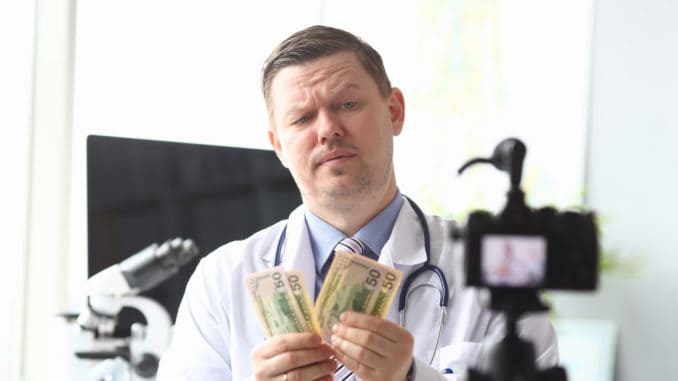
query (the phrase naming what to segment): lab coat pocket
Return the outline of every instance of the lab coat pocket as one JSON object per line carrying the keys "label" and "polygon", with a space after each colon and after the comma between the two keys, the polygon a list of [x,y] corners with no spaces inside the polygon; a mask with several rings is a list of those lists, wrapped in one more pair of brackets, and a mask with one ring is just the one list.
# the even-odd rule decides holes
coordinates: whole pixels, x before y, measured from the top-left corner
{"label": "lab coat pocket", "polygon": [[439,348],[440,349],[439,366],[441,372],[447,369],[451,370],[455,373],[459,373],[463,370],[473,367],[477,367],[480,362],[481,347],[481,343],[471,342],[461,342]]}

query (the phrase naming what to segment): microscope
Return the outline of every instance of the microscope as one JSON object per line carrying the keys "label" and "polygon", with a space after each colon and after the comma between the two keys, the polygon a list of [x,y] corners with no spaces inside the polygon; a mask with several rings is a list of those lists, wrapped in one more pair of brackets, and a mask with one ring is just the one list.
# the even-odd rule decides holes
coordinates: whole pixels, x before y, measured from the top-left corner
{"label": "microscope", "polygon": [[[104,269],[88,279],[86,285],[87,302],[85,310],[77,316],[77,323],[82,329],[91,333],[94,340],[92,347],[74,353],[81,360],[115,360],[130,369],[129,376],[124,380],[153,380],[157,372],[160,357],[169,344],[171,337],[173,324],[168,312],[162,305],[154,300],[139,294],[153,288],[165,280],[177,274],[180,268],[187,264],[198,255],[199,251],[192,239],[173,238],[161,244],[154,243],[119,263]],[[131,327],[131,336],[122,340],[113,338],[113,333],[118,322],[118,315],[123,308],[130,308],[138,310],[146,320],[146,324],[133,323]],[[113,379],[110,375],[90,376],[97,381]]]}

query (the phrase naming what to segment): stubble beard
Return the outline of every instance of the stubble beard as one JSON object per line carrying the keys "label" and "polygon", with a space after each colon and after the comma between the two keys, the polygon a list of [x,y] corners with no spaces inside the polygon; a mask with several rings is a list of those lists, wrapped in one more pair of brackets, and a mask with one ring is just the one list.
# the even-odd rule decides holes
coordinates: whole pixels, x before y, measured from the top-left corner
{"label": "stubble beard", "polygon": [[[393,146],[387,148],[386,157],[390,159],[385,160],[380,167],[371,169],[367,163],[363,162],[362,167],[358,174],[352,179],[344,178],[342,183],[336,184],[335,182],[341,182],[343,177],[349,176],[352,171],[342,168],[332,168],[330,172],[332,177],[326,186],[317,189],[318,194],[316,200],[316,205],[324,209],[333,211],[344,214],[354,212],[358,212],[363,208],[370,208],[370,204],[381,202],[382,193],[388,186],[394,176],[393,157]],[[304,193],[301,198],[305,198]]]}
{"label": "stubble beard", "polygon": [[[323,207],[344,213],[360,209],[365,207],[365,203],[378,202],[379,195],[378,191],[388,185],[392,171],[392,165],[387,164],[380,171],[381,176],[374,178],[366,171],[362,171],[350,184],[339,186],[332,186],[321,191],[324,197],[325,202]],[[331,174],[336,177],[346,176],[348,171],[341,169],[332,169]]]}

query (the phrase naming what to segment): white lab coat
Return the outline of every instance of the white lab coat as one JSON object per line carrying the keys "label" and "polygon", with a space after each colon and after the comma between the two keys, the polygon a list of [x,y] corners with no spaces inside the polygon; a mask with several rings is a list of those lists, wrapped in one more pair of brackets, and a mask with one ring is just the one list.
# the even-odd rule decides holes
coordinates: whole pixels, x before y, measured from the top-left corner
{"label": "white lab coat", "polygon": [[[252,349],[267,338],[245,287],[244,277],[248,274],[271,268],[274,264],[276,248],[283,227],[288,224],[281,263],[285,269],[299,269],[303,271],[309,293],[315,295],[316,272],[302,206],[293,211],[287,221],[282,221],[254,234],[246,240],[228,243],[202,259],[187,285],[178,313],[171,345],[162,357],[157,380],[253,380],[251,356]],[[417,381],[432,380],[452,380],[468,366],[479,366],[483,338],[498,338],[502,336],[503,322],[493,314],[481,307],[475,290],[455,288],[455,274],[460,265],[460,246],[450,240],[450,230],[453,223],[430,215],[427,219],[431,237],[431,261],[445,272],[450,290],[450,298],[439,346],[432,363],[428,365],[438,329],[440,312],[438,290],[428,287],[418,287],[409,297],[405,327],[415,336],[414,352]],[[422,227],[414,211],[408,202],[404,202],[396,221],[391,235],[380,253],[379,261],[403,271],[403,278],[426,262]],[[542,368],[555,365],[559,360],[554,330],[547,318],[542,315],[524,318],[520,324],[520,333],[534,341],[538,367]],[[413,291],[417,284],[428,282],[440,289],[437,277],[430,272],[424,272],[409,288]],[[399,322],[397,295],[387,315],[388,320]],[[443,376],[441,370],[451,368],[456,374]]]}

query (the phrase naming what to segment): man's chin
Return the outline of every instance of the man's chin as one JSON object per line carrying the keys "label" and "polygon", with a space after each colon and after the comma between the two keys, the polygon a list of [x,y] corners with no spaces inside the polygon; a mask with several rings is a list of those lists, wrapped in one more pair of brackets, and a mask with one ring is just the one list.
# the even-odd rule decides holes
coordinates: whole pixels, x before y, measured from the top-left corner
{"label": "man's chin", "polygon": [[319,199],[325,204],[330,203],[337,203],[342,202],[356,198],[356,192],[351,189],[352,188],[341,186],[337,186],[335,187],[325,187],[325,189],[321,190]]}
{"label": "man's chin", "polygon": [[356,193],[351,191],[350,189],[344,188],[334,188],[323,192],[323,199],[334,202],[340,202],[344,200],[348,200],[356,198]]}

